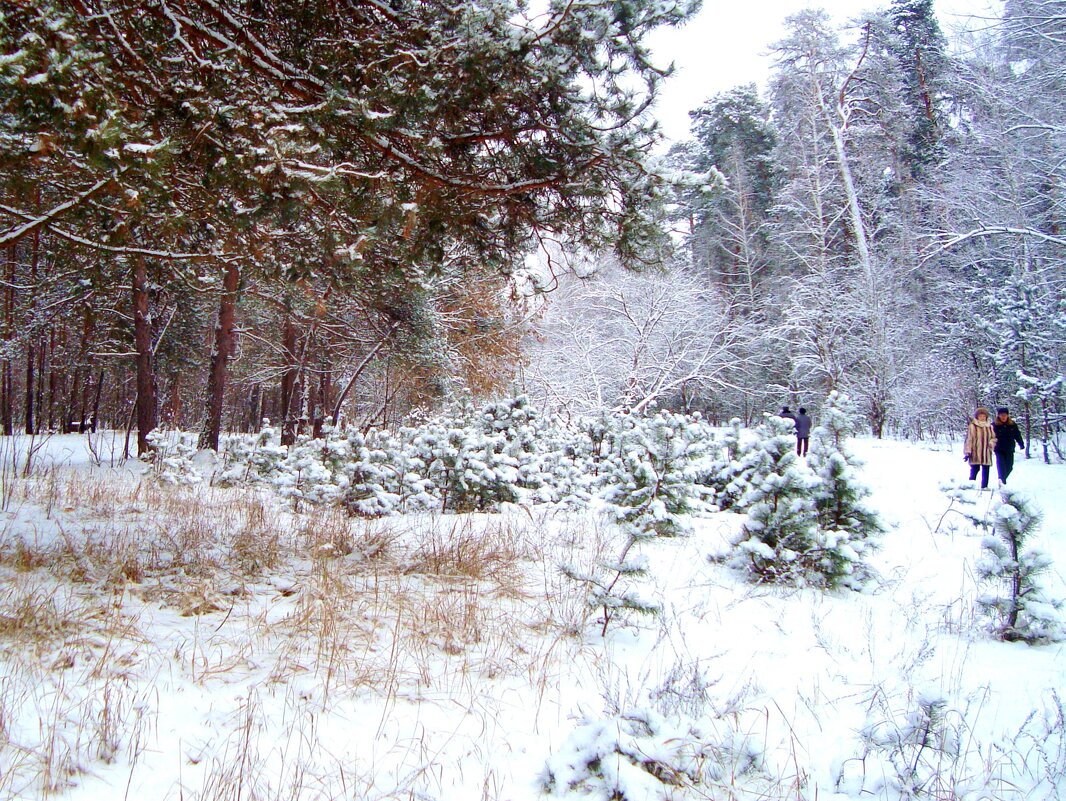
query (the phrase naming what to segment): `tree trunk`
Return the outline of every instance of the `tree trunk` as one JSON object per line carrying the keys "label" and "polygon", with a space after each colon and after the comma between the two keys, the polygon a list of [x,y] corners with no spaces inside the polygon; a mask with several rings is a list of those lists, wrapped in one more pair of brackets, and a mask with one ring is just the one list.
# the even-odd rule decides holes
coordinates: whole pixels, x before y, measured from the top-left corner
{"label": "tree trunk", "polygon": [[90,431],[95,434],[98,428],[99,416],[99,409],[102,389],[105,372],[102,368],[99,373],[93,404],[90,425]]}
{"label": "tree trunk", "polygon": [[295,443],[296,435],[295,415],[294,408],[295,393],[299,369],[297,361],[296,350],[297,329],[291,311],[287,311],[284,320],[282,336],[282,345],[285,361],[285,370],[282,377],[280,392],[280,407],[278,412],[282,428],[281,445],[291,445]]}
{"label": "tree trunk", "polygon": [[152,449],[147,437],[157,425],[157,409],[156,386],[154,371],[150,310],[146,268],[142,258],[136,258],[133,263],[132,299],[134,322],[134,335],[136,355],[136,377],[137,397],[136,401],[137,451],[139,457]]}
{"label": "tree trunk", "polygon": [[35,434],[34,394],[36,354],[32,339],[27,346],[26,373],[24,411],[25,434],[30,435]]}
{"label": "tree trunk", "polygon": [[235,314],[240,284],[240,269],[235,262],[227,264],[215,332],[214,347],[206,392],[205,411],[205,422],[199,438],[198,448],[218,451],[220,438],[227,374],[228,360],[234,349],[234,334]]}
{"label": "tree trunk", "polygon": [[[29,436],[36,432],[35,418],[35,372],[37,356],[37,349],[35,345],[36,332],[31,330],[27,342],[26,378],[24,412],[25,431]],[[40,230],[34,232],[32,240],[30,265],[31,277],[31,284],[34,288],[30,293],[30,317],[35,326],[36,287],[38,286],[38,271],[40,247]],[[38,191],[38,206],[39,204],[39,189]]]}
{"label": "tree trunk", "polygon": [[257,383],[252,385],[247,403],[247,416],[245,428],[245,433],[258,433],[263,416],[262,407],[262,389],[260,384]]}
{"label": "tree trunk", "polygon": [[47,341],[42,337],[39,343],[36,388],[35,409],[36,407],[35,433],[40,433],[45,423],[44,405],[45,397],[46,375],[49,367]]}
{"label": "tree trunk", "polygon": [[335,404],[332,419],[332,425],[336,428],[339,424],[340,417],[343,404],[356,381],[377,353],[385,344],[399,326],[399,322],[395,321],[383,337],[374,345],[361,362],[341,392]]}
{"label": "tree trunk", "polygon": [[48,383],[48,429],[55,432],[55,400],[57,389],[57,371],[55,368],[56,360],[57,334],[54,326],[50,328],[49,344],[50,364]]}
{"label": "tree trunk", "polygon": [[313,420],[313,438],[322,438],[324,426],[332,390],[332,373],[330,367],[331,355],[327,344],[324,348],[320,367],[317,410]]}
{"label": "tree trunk", "polygon": [[0,371],[0,422],[4,434],[9,436],[14,433],[14,386],[11,356],[14,334],[14,319],[15,309],[14,292],[16,269],[15,246],[11,244],[7,251],[7,286],[4,296],[4,328],[5,354]]}

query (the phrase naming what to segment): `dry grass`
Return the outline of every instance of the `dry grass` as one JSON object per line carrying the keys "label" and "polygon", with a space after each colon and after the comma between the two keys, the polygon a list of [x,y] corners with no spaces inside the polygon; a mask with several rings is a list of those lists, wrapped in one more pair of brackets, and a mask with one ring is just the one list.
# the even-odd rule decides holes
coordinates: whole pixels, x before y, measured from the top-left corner
{"label": "dry grass", "polygon": [[[183,798],[357,797],[375,787],[374,775],[322,754],[313,722],[358,698],[372,701],[379,717],[361,724],[384,733],[397,707],[428,694],[483,716],[496,702],[486,696],[496,678],[518,677],[544,689],[561,674],[567,654],[558,631],[541,628],[559,600],[545,595],[574,596],[561,586],[528,584],[529,563],[551,563],[559,555],[546,523],[526,518],[484,515],[362,520],[325,507],[296,514],[256,490],[160,485],[117,471],[46,470],[9,485],[13,509],[22,505],[28,513],[0,531],[0,659],[15,660],[0,685],[0,798],[60,795],[84,780],[98,766],[128,762],[131,778],[160,729],[159,681],[181,681],[211,691],[247,682],[259,692],[283,693],[292,699],[283,722],[270,717],[251,692],[228,727],[229,739],[182,763],[197,779],[181,783]],[[377,798],[406,798],[438,768],[436,747],[395,787],[374,789]],[[576,547],[580,531],[562,535],[564,549]],[[495,782],[490,770],[484,793],[491,799]],[[32,733],[23,724],[31,716],[40,722]],[[391,758],[410,759],[398,750]]]}
{"label": "dry grass", "polygon": [[483,518],[467,516],[437,517],[431,516],[421,519],[419,528],[413,532],[416,544],[404,567],[404,573],[492,582],[502,587],[515,584],[518,567],[531,556],[520,530],[513,520],[505,517]]}

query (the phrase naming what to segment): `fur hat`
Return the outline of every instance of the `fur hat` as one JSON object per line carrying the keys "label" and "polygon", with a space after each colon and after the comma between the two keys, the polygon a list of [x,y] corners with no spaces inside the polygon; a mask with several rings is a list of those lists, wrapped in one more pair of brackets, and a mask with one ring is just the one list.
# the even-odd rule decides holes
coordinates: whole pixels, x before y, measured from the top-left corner
{"label": "fur hat", "polygon": [[1001,414],[1005,415],[1009,415],[1009,409],[1006,407],[998,407],[996,411],[997,411],[997,415]]}
{"label": "fur hat", "polygon": [[984,415],[989,418],[991,417],[989,410],[985,407],[981,406],[976,409],[974,416],[975,419],[983,414]]}

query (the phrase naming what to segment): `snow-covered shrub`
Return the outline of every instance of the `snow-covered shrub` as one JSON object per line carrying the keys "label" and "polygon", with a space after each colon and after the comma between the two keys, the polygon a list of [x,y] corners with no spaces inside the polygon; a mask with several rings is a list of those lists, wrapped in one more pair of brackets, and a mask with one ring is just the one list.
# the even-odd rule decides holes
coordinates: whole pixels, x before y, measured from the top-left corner
{"label": "snow-covered shrub", "polygon": [[1047,597],[1038,577],[1053,564],[1047,555],[1037,549],[1026,549],[1026,543],[1039,527],[1042,518],[1031,500],[1024,493],[1012,488],[1003,488],[999,493],[999,502],[992,511],[992,533],[982,541],[983,553],[977,564],[977,571],[981,580],[990,586],[990,591],[980,595],[977,600],[978,607],[989,620],[992,633],[1002,640],[1035,643],[1059,641],[1066,638],[1066,626],[1061,613],[1063,601]]}
{"label": "snow-covered shrub", "polygon": [[714,787],[749,779],[765,787],[761,752],[751,739],[731,730],[723,738],[714,733],[717,727],[681,716],[666,717],[646,708],[596,721],[585,721],[574,730],[556,753],[549,758],[540,780],[542,791],[550,798],[584,798],[615,801],[670,801],[686,790],[696,793],[695,797],[714,797]]}
{"label": "snow-covered shrub", "polygon": [[585,427],[569,425],[559,418],[555,418],[542,428],[540,462],[542,485],[533,495],[534,499],[550,503],[560,503],[570,508],[584,509],[592,498],[597,479],[593,462],[593,444]]}
{"label": "snow-covered shrub", "polygon": [[753,443],[742,438],[742,421],[738,418],[732,418],[721,442],[721,450],[718,458],[713,464],[704,482],[714,489],[714,500],[719,509],[739,508],[751,485],[750,480],[753,467],[746,459],[747,453],[751,450]]}
{"label": "snow-covered shrub", "polygon": [[214,480],[221,486],[269,481],[277,472],[282,462],[288,456],[288,449],[280,444],[280,432],[269,425],[269,420],[264,420],[265,425],[258,435],[231,434],[222,438],[219,470]]}
{"label": "snow-covered shrub", "polygon": [[857,469],[863,465],[850,451],[847,440],[854,435],[855,406],[846,395],[833,391],[826,400],[821,412],[822,423],[814,429],[807,463],[820,481],[816,491],[815,500],[819,524],[823,529],[846,531],[859,540],[884,532],[884,527],[877,514],[866,505],[865,500],[871,492],[857,477]]}
{"label": "snow-covered shrub", "polygon": [[698,508],[703,489],[697,482],[709,440],[709,434],[699,420],[667,412],[660,412],[649,418],[624,418],[622,425],[610,434],[614,441],[610,449],[612,455],[602,472],[604,487],[602,495],[614,520],[628,534],[635,539],[686,534],[690,528],[686,517]]}
{"label": "snow-covered shrub", "polygon": [[545,432],[542,417],[531,405],[527,396],[521,395],[489,404],[482,408],[477,422],[493,440],[502,446],[502,454],[515,471],[515,483],[520,495],[535,501],[551,495],[540,492],[552,481],[543,468],[541,455]]}
{"label": "snow-covered shrub", "polygon": [[661,605],[645,597],[631,587],[631,580],[647,576],[648,562],[647,557],[628,555],[637,541],[630,538],[617,561],[603,561],[598,564],[593,572],[584,572],[571,565],[563,564],[560,568],[565,576],[583,586],[587,593],[586,601],[591,609],[602,609],[602,619],[601,636],[605,636],[610,623],[627,613],[655,615],[661,612]]}
{"label": "snow-covered shrub", "polygon": [[339,501],[343,489],[338,480],[345,460],[343,454],[340,459],[330,445],[338,446],[337,442],[331,443],[328,438],[314,439],[302,434],[289,449],[285,459],[281,461],[270,481],[281,495],[292,500],[297,507],[302,502],[318,505]]}
{"label": "snow-covered shrub", "polygon": [[918,695],[905,710],[892,710],[884,696],[879,698],[872,711],[872,718],[861,731],[864,752],[861,763],[863,770],[861,775],[841,777],[837,784],[851,796],[910,799],[928,798],[933,799],[962,797],[955,794],[955,765],[960,762],[962,744],[968,731],[964,716],[950,706],[942,695],[932,692]]}
{"label": "snow-covered shrub", "polygon": [[148,462],[151,475],[157,480],[163,483],[181,485],[189,485],[202,482],[203,477],[196,466],[195,459],[197,452],[197,438],[195,434],[180,432],[169,433],[157,428],[149,433],[147,439],[152,448],[142,457]]}
{"label": "snow-covered shrub", "polygon": [[427,423],[419,428],[412,441],[414,452],[425,466],[426,476],[434,486],[441,499],[441,510],[461,512],[476,510],[479,493],[476,478],[479,474],[470,468],[472,442],[468,436],[468,429],[459,423],[446,419],[440,419]]}
{"label": "snow-covered shrub", "polygon": [[594,573],[581,572],[570,566],[562,566],[564,574],[587,587],[589,605],[603,610],[603,635],[612,620],[627,611],[643,614],[656,614],[660,607],[633,590],[629,581],[646,575],[647,562],[644,557],[631,555],[637,544],[662,536],[677,536],[689,532],[688,515],[697,508],[702,489],[695,481],[709,438],[699,420],[661,411],[650,418],[624,417],[613,427],[604,427],[604,454],[601,461],[602,496],[609,516],[627,538],[617,560],[600,563]]}
{"label": "snow-covered shrub", "polygon": [[757,431],[758,439],[745,456],[742,467],[750,477],[750,487],[742,501],[749,514],[733,544],[729,565],[748,573],[753,580],[773,583],[822,584],[831,580],[820,549],[829,542],[823,542],[818,532],[814,496],[818,480],[799,463],[795,450],[795,435],[792,421],[769,415]]}
{"label": "snow-covered shrub", "polygon": [[367,517],[378,517],[401,512],[401,497],[395,490],[399,482],[390,463],[393,449],[376,447],[374,432],[367,436],[356,430],[347,432],[345,447],[337,452],[343,452],[346,460],[342,467],[342,504],[352,514]]}
{"label": "snow-covered shrub", "polygon": [[876,545],[872,538],[885,530],[877,514],[866,505],[865,500],[871,492],[859,479],[856,470],[862,463],[849,452],[848,440],[854,433],[854,408],[848,396],[833,391],[827,399],[821,413],[822,422],[813,432],[808,462],[819,482],[815,489],[815,506],[819,528],[820,552],[818,571],[825,577],[827,584],[857,586],[869,575],[862,558]]}

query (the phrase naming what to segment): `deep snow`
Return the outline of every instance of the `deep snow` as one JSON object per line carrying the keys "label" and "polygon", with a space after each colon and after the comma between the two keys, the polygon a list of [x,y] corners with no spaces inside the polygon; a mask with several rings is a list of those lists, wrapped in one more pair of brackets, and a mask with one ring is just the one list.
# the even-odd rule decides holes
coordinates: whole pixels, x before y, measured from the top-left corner
{"label": "deep snow", "polygon": [[[232,495],[206,489],[137,491],[138,476],[100,479],[78,437],[52,437],[39,453],[32,493],[6,472],[0,534],[0,716],[0,798],[45,798],[49,782],[68,799],[263,798],[538,799],[547,761],[564,762],[594,736],[580,724],[608,721],[595,737],[609,736],[617,715],[646,709],[698,723],[702,736],[724,746],[715,753],[725,769],[715,789],[670,790],[646,776],[630,786],[634,798],[729,798],[896,798],[893,761],[921,764],[932,751],[910,748],[903,734],[921,699],[941,698],[959,739],[955,756],[935,755],[938,789],[949,784],[959,798],[1056,798],[1065,791],[1066,744],[1058,695],[1066,677],[1065,646],[996,642],[984,634],[973,603],[981,536],[951,505],[940,482],[966,477],[960,446],[855,440],[873,505],[890,527],[872,561],[881,579],[863,594],[753,586],[708,559],[737,532],[742,516],[725,512],[696,520],[694,535],[640,546],[652,569],[639,588],[664,606],[660,617],[611,627],[605,640],[582,606],[581,591],[558,572],[559,562],[590,563],[597,549],[612,554],[619,542],[604,522],[512,509],[502,516],[393,518],[354,526],[357,538],[388,532],[391,556],[377,561],[363,552],[328,560],[308,554],[297,535],[280,564],[250,574],[156,575],[119,583],[55,568],[65,541],[71,554],[89,542],[116,550],[120,539],[159,534],[154,505],[167,492],[192,492],[202,506],[227,503]],[[1066,597],[1066,467],[1019,458],[1010,484],[1029,492],[1045,515],[1037,545],[1054,559],[1045,584],[1052,598]],[[417,553],[446,550],[457,537],[487,537],[515,559],[478,578],[420,569]],[[27,599],[77,623],[27,648],[13,610]],[[68,467],[113,493],[94,505],[61,492],[47,504],[46,478],[63,484]],[[864,756],[862,732],[893,732],[901,745]],[[300,530],[282,503],[258,495],[268,517]],[[206,604],[190,615],[189,585],[196,585]],[[13,556],[20,549],[49,556],[43,564]],[[220,543],[239,521],[221,516]],[[741,753],[754,756],[752,773],[740,775]]]}

